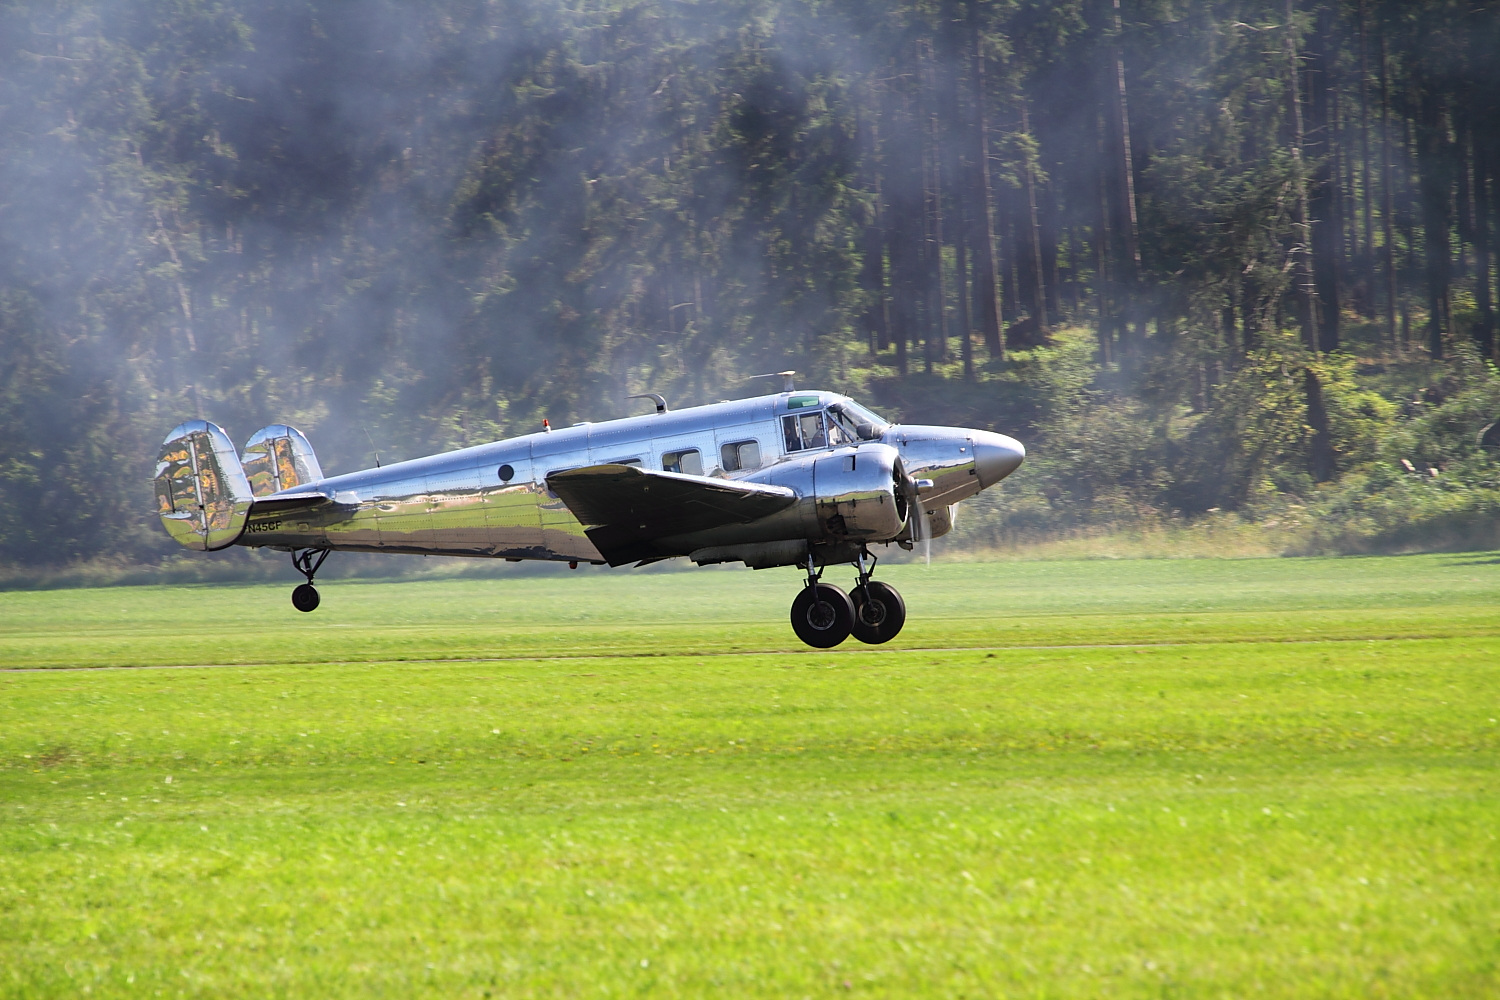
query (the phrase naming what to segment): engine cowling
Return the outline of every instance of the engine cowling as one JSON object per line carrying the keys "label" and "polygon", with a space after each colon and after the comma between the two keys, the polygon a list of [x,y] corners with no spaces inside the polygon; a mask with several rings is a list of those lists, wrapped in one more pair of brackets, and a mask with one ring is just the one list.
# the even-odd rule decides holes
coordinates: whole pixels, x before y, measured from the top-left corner
{"label": "engine cowling", "polygon": [[814,463],[813,492],[815,497],[817,522],[825,537],[870,542],[891,541],[905,529],[908,511],[906,478],[898,449],[884,444],[865,444],[855,448],[841,449],[819,457]]}

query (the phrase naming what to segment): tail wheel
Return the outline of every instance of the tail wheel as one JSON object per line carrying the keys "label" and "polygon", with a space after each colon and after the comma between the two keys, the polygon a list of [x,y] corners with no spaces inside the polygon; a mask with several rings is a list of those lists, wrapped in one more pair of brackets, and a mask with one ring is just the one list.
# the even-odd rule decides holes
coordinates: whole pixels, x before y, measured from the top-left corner
{"label": "tail wheel", "polygon": [[871,581],[866,584],[856,587],[850,595],[855,612],[851,632],[857,640],[868,644],[880,644],[895,638],[905,624],[906,612],[903,598],[893,587],[878,581]]}
{"label": "tail wheel", "polygon": [[305,583],[296,587],[292,594],[292,603],[297,610],[303,612],[310,612],[316,609],[320,603],[320,595],[314,586]]}
{"label": "tail wheel", "polygon": [[854,606],[848,594],[838,587],[820,583],[803,589],[794,601],[791,610],[791,624],[799,639],[813,648],[831,648],[840,644],[850,635],[855,619]]}

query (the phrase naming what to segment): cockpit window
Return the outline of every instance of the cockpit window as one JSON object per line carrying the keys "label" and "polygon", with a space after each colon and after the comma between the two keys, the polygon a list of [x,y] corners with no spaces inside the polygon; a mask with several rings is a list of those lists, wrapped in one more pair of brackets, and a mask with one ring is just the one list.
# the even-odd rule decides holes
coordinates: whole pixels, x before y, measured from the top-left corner
{"label": "cockpit window", "polygon": [[814,448],[820,448],[828,446],[828,438],[824,430],[823,417],[821,412],[796,415],[789,415],[782,418],[786,449],[789,452]]}
{"label": "cockpit window", "polygon": [[830,406],[827,411],[831,423],[839,426],[852,438],[860,440],[878,440],[889,426],[887,422],[871,411],[852,401],[844,401]]}
{"label": "cockpit window", "polygon": [[829,444],[836,447],[856,443],[857,437],[853,429],[843,422],[830,410],[827,414],[827,431]]}

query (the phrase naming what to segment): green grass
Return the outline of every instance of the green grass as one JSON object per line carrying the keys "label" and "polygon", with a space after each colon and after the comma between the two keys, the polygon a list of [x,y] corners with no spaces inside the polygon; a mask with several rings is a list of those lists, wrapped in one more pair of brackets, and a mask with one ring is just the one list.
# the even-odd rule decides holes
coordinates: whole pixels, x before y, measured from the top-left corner
{"label": "green grass", "polygon": [[[550,574],[497,580],[337,581],[321,584],[323,606],[308,616],[291,610],[289,585],[215,585],[0,592],[0,663],[15,666],[180,665],[471,658],[803,651],[787,623],[787,609],[801,579],[796,570],[703,570],[663,573],[561,568]],[[1500,603],[1500,555],[1466,553],[1461,555],[1327,559],[1155,560],[896,565],[878,572],[906,596],[910,619],[895,648],[935,648],[1152,642],[1496,636],[1495,609]],[[853,570],[834,569],[824,579],[848,587]]]}
{"label": "green grass", "polygon": [[892,567],[913,616],[899,648],[797,649],[784,616],[796,576],[776,573],[584,574],[478,581],[329,585],[314,616],[291,611],[284,587],[145,588],[0,594],[0,659],[11,665],[224,664],[200,669],[31,671],[0,673],[0,996],[386,997],[671,996],[1491,997],[1500,987],[1500,559],[1468,555],[1380,559],[1043,563]]}

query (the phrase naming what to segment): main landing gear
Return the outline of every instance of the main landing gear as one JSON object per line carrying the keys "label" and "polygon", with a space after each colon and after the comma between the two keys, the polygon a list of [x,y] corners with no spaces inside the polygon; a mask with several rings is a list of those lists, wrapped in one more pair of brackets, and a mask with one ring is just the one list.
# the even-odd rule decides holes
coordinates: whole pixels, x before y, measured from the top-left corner
{"label": "main landing gear", "polygon": [[821,583],[822,570],[816,567],[811,553],[806,560],[807,582],[792,604],[791,621],[794,631],[803,642],[815,648],[833,648],[851,635],[868,645],[888,642],[900,632],[905,620],[905,603],[894,588],[870,578],[877,559],[862,549],[856,564],[859,573],[857,585],[851,595],[835,585]]}
{"label": "main landing gear", "polygon": [[293,550],[291,555],[294,567],[306,577],[307,582],[294,588],[291,599],[293,606],[299,611],[306,613],[314,610],[320,605],[320,596],[313,584],[315,575],[332,550],[326,549]]}
{"label": "main landing gear", "polygon": [[[851,595],[856,617],[851,630],[855,638],[867,644],[880,644],[895,638],[905,624],[906,611],[902,596],[890,585],[870,579],[878,558],[861,549],[857,565],[860,580]],[[865,567],[865,559],[869,559],[869,569]]]}

